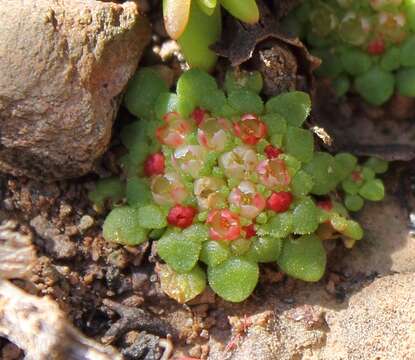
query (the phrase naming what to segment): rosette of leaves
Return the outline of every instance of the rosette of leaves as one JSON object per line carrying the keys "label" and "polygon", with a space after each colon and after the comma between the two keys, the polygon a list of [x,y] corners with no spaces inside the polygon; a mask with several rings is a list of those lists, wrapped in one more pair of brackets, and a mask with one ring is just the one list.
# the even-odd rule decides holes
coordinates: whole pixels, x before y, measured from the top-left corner
{"label": "rosette of leaves", "polygon": [[415,23],[415,0],[312,0],[305,2],[291,13],[284,21],[284,26],[287,31],[300,37],[307,42],[313,54],[322,59],[322,65],[317,71],[318,75],[330,78],[338,96],[342,96],[350,90],[357,92],[370,104],[379,106],[388,101],[395,92],[407,97],[415,97]]}
{"label": "rosette of leaves", "polygon": [[251,24],[256,23],[259,19],[259,11],[255,0],[246,0],[242,1],[236,0],[163,0],[163,14],[165,27],[169,36],[173,39],[177,40],[187,61],[191,67],[200,68],[206,70],[212,69],[216,62],[217,58],[213,51],[209,50],[209,46],[214,44],[220,38],[222,26],[221,21],[221,7],[227,10],[231,15],[244,22]]}
{"label": "rosette of leaves", "polygon": [[[387,163],[377,159],[370,159],[362,165],[350,154],[333,155],[316,150],[312,132],[301,127],[311,111],[311,101],[306,93],[294,91],[275,96],[264,103],[260,95],[262,79],[259,73],[239,71],[227,73],[223,90],[219,88],[214,78],[201,70],[193,69],[182,74],[173,94],[155,70],[144,67],[131,81],[124,100],[127,109],[139,119],[124,127],[120,138],[129,152],[120,160],[125,173],[124,202],[112,201],[116,205],[105,220],[103,234],[107,241],[134,246],[150,240],[156,242],[157,254],[163,262],[157,269],[163,291],[179,302],[187,302],[202,292],[207,284],[223,299],[233,302],[243,301],[253,292],[258,281],[260,263],[276,263],[287,275],[306,281],[318,281],[325,273],[326,255],[324,241],[341,238],[348,248],[363,237],[363,230],[357,222],[351,219],[347,209],[358,210],[364,200],[377,201],[384,197],[383,183],[376,176],[386,170]],[[116,199],[121,193],[119,186],[108,187],[99,182],[91,198],[105,203],[111,196],[111,188]]]}

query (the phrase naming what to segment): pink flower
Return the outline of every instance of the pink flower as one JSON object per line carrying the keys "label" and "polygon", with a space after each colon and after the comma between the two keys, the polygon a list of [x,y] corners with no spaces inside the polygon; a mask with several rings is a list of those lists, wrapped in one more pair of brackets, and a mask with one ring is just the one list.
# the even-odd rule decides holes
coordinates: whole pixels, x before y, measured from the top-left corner
{"label": "pink flower", "polygon": [[166,124],[163,125],[156,130],[156,136],[159,142],[172,148],[176,148],[184,144],[186,136],[193,131],[195,126],[190,122],[182,118],[177,112],[171,112],[166,114],[163,118]]}
{"label": "pink flower", "polygon": [[238,215],[233,213],[227,209],[219,210],[217,209],[210,212],[206,223],[210,225],[210,235],[211,239],[219,241],[221,240],[230,241],[237,240],[240,236],[242,231]]}
{"label": "pink flower", "polygon": [[179,175],[175,173],[170,172],[162,175],[158,175],[153,178],[151,182],[151,189],[154,201],[160,205],[172,205],[180,203],[185,200],[188,195],[187,191],[185,187],[182,183]]}
{"label": "pink flower", "polygon": [[408,24],[404,13],[400,12],[395,13],[383,11],[378,13],[376,22],[376,27],[375,32],[377,36],[387,42],[391,42],[397,44],[401,43],[407,36],[407,32],[404,27]]}
{"label": "pink flower", "polygon": [[230,138],[231,133],[229,131],[231,128],[230,122],[223,118],[204,117],[199,126],[197,134],[198,134],[198,140],[201,145],[211,150],[218,151],[223,151],[227,143]]}
{"label": "pink flower", "polygon": [[253,219],[259,215],[262,212],[266,205],[265,198],[261,194],[257,192],[256,187],[254,184],[248,181],[242,181],[238,186],[232,190],[228,198],[229,203],[239,208],[241,216],[249,219]]}
{"label": "pink flower", "polygon": [[239,180],[241,180],[249,176],[256,169],[258,162],[257,153],[251,148],[245,145],[235,147],[232,151],[222,154],[219,160],[219,164],[228,178],[233,178]]}
{"label": "pink flower", "polygon": [[176,149],[173,156],[173,163],[183,171],[187,174],[192,176],[193,178],[197,178],[205,163],[207,152],[202,146],[196,145],[189,145],[185,146],[182,146]]}
{"label": "pink flower", "polygon": [[219,207],[223,203],[225,199],[224,195],[220,193],[220,189],[226,185],[224,180],[216,177],[203,177],[194,181],[194,193],[197,199],[199,208],[202,211],[213,209]]}
{"label": "pink flower", "polygon": [[287,169],[284,161],[280,159],[268,159],[260,162],[257,167],[257,171],[259,175],[260,179],[263,184],[269,188],[275,188],[281,189],[285,188],[290,182],[291,178]]}
{"label": "pink flower", "polygon": [[241,120],[235,123],[234,126],[235,135],[239,137],[245,144],[250,145],[256,145],[260,140],[266,136],[267,132],[267,128],[265,123],[260,120],[257,116],[250,114],[246,114],[242,116]]}

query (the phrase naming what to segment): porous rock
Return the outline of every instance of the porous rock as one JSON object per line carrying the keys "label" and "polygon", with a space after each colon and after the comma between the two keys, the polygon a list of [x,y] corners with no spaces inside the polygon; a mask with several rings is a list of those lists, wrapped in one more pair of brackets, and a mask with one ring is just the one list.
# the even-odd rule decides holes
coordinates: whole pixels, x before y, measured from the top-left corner
{"label": "porous rock", "polygon": [[150,35],[148,22],[140,15],[136,2],[129,1],[119,4],[108,2],[81,0],[36,0],[9,1],[1,0],[0,5],[0,21],[2,25],[0,38],[0,170],[18,176],[25,175],[33,178],[58,179],[80,176],[90,171],[94,163],[105,151],[110,139],[112,125],[120,103],[120,95],[129,79],[135,71],[142,51],[149,41]]}

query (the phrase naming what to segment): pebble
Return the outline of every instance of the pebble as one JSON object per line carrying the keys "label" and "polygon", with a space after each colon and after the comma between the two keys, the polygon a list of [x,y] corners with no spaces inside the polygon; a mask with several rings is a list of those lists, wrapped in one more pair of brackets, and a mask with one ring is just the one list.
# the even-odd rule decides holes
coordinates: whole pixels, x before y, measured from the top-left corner
{"label": "pebble", "polygon": [[94,218],[93,218],[89,215],[84,215],[80,220],[78,227],[81,232],[83,232],[87,230],[91,227],[93,226],[94,222]]}

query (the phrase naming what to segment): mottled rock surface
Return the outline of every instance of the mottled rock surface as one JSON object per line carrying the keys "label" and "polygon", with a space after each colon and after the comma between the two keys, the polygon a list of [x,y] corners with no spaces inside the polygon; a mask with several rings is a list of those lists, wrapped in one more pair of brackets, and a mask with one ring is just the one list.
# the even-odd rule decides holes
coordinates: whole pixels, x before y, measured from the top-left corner
{"label": "mottled rock surface", "polygon": [[110,140],[112,124],[118,109],[121,93],[129,79],[135,71],[142,51],[149,41],[150,34],[148,22],[140,15],[136,2],[129,1],[119,4],[108,2],[81,0],[39,0],[35,2],[30,0],[14,1],[0,0],[0,20],[2,29],[0,38],[0,170],[18,176],[24,175],[35,178],[56,179],[79,176],[88,172],[97,158],[105,151]]}
{"label": "mottled rock surface", "polygon": [[354,360],[379,359],[394,359],[398,360],[415,359],[415,297],[413,291],[415,284],[415,275],[411,274],[399,274],[378,279],[355,295],[350,298],[348,308],[335,314],[327,313],[326,320],[330,329],[325,346],[319,358],[335,360],[347,359]]}

